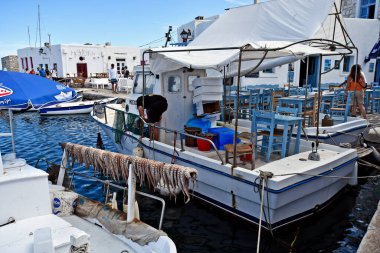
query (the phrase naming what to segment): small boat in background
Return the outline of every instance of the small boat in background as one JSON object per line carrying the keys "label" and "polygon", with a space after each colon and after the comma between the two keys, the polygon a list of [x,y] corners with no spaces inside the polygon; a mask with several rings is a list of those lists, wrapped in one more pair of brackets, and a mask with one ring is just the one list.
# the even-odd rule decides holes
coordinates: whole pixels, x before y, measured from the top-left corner
{"label": "small boat in background", "polygon": [[42,107],[38,109],[39,113],[42,115],[58,115],[75,114],[79,114],[90,113],[95,103],[100,104],[104,104],[116,102],[117,98],[106,98],[104,99],[99,100],[79,101],[75,102],[61,103],[50,106]]}

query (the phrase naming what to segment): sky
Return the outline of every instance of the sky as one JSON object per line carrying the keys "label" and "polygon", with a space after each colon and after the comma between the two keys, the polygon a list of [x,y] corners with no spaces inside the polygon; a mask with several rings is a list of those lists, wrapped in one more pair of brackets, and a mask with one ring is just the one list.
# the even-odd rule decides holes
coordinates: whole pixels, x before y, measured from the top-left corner
{"label": "sky", "polygon": [[[38,17],[38,5],[40,5],[41,43],[48,42],[50,33],[51,44],[82,44],[86,43],[99,44],[110,42],[114,46],[142,46],[163,37],[169,25],[173,26],[173,31],[176,32],[176,27],[191,21],[197,16],[202,16],[206,17],[221,14],[228,8],[251,4],[254,0],[190,0],[184,1],[170,0],[77,0],[6,0],[1,2],[0,15],[0,58],[9,55],[17,55],[17,49],[33,46],[40,46],[39,34],[37,29]],[[150,46],[164,46],[164,40]]]}

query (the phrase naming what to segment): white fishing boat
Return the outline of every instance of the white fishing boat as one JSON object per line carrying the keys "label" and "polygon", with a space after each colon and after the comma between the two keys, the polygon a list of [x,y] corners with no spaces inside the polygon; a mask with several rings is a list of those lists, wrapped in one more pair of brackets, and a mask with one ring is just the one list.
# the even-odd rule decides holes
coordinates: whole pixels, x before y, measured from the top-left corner
{"label": "white fishing boat", "polygon": [[[241,135],[240,124],[236,121],[232,133],[227,129],[215,127],[219,113],[214,113],[222,97],[224,77],[237,76],[238,83],[236,95],[239,102],[240,76],[249,73],[288,63],[312,55],[335,54],[337,48],[345,54],[353,53],[349,47],[327,38],[315,38],[315,34],[327,24],[335,24],[330,18],[339,18],[339,13],[335,13],[334,0],[313,1],[291,0],[278,0],[233,9],[229,10],[185,48],[164,48],[143,52],[150,57],[150,70],[161,78],[152,83],[154,87],[144,83],[140,89],[135,82],[134,92],[151,90],[165,97],[168,102],[168,107],[159,125],[145,124],[150,126],[142,129],[136,106],[136,99],[143,94],[132,94],[127,100],[127,105],[108,105],[101,114],[94,113],[93,118],[114,141],[119,152],[129,154],[138,146],[143,148],[146,158],[183,165],[197,169],[199,176],[193,192],[196,197],[234,215],[265,227],[271,230],[279,228],[311,215],[327,206],[346,186],[356,184],[357,164],[357,155],[355,150],[321,143],[317,145],[310,141],[300,139],[301,127],[288,129],[288,122],[292,121],[299,126],[303,118],[277,115],[263,116],[266,112],[255,112],[252,116],[258,117],[250,123],[247,133],[249,137],[238,139]],[[184,131],[183,125],[188,125],[189,120],[198,120],[199,127],[204,131],[216,131],[217,140],[213,141]],[[271,150],[265,148],[272,144],[275,124],[284,126],[282,141],[273,146],[282,145],[279,151],[270,156]],[[259,134],[253,122],[261,122],[261,126],[271,125],[268,131],[269,141],[263,137],[253,137]],[[183,139],[192,138],[198,142],[198,148],[183,144]],[[200,142],[205,142],[213,148],[209,151],[202,151]],[[293,129],[297,129],[297,137],[288,139]],[[153,137],[152,128],[159,128],[159,136]],[[194,113],[203,115],[203,119],[192,118]],[[260,153],[256,141],[263,141]],[[273,14],[276,18],[267,22]],[[237,119],[238,109],[234,111]],[[329,15],[331,9],[335,15]],[[249,155],[254,157],[251,161]]]}
{"label": "white fishing boat", "polygon": [[89,113],[93,110],[94,104],[103,104],[116,102],[117,98],[103,98],[105,99],[95,100],[81,101],[73,102],[61,103],[49,106],[42,107],[38,109],[38,110],[41,115],[57,115],[78,114],[82,114]]}
{"label": "white fishing boat", "polygon": [[[136,176],[140,181],[145,179],[144,173],[136,167],[147,169],[139,163],[148,164],[146,159],[129,156],[123,156],[107,151],[90,148],[74,144],[66,143],[61,146],[65,149],[58,178],[58,185],[48,184],[48,174],[44,171],[28,165],[24,159],[16,157],[15,153],[0,156],[0,186],[2,207],[0,211],[0,253],[30,253],[43,252],[47,253],[60,252],[150,252],[173,253],[177,252],[174,243],[162,230],[153,228],[139,220],[138,207],[134,194],[140,194],[135,190]],[[65,191],[65,187],[61,186],[64,178],[66,165],[70,162],[70,158],[77,160],[83,154],[79,150],[91,155],[92,159],[86,161],[87,166],[91,164],[97,169],[110,174],[110,167],[105,171],[103,157],[112,157],[119,161],[123,161],[124,166],[114,167],[112,173],[125,179],[130,187],[113,186],[120,188],[128,193],[128,204],[126,213],[114,209],[99,202],[90,200],[71,191]],[[170,169],[167,175],[172,175],[175,168],[178,181],[188,184],[188,180],[196,176],[196,171],[178,166]],[[13,151],[14,147],[12,121],[10,133],[0,133],[0,137],[12,137]],[[162,216],[164,212],[164,199],[144,193],[140,193],[163,202]],[[103,183],[108,187],[114,185],[108,181]],[[102,181],[92,176],[91,180]],[[120,176],[120,168],[125,169]],[[95,166],[95,160],[101,163]],[[160,178],[156,176],[157,180],[164,182]],[[73,175],[79,172],[72,171]],[[161,227],[163,215],[160,220]],[[151,168],[152,174],[155,169]],[[9,117],[12,119],[12,112]]]}

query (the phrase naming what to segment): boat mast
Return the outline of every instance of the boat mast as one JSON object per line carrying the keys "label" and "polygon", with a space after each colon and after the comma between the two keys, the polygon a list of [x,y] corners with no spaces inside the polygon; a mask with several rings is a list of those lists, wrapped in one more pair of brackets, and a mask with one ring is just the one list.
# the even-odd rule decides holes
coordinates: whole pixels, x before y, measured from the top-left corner
{"label": "boat mast", "polygon": [[39,35],[40,49],[42,47],[41,42],[41,36],[40,21],[40,5],[38,5],[38,27]]}

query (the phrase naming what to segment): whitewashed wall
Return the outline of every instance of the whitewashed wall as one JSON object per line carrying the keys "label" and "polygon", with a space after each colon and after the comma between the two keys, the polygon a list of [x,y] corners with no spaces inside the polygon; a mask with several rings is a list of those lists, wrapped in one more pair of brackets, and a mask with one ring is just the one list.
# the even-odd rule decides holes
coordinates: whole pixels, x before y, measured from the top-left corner
{"label": "whitewashed wall", "polygon": [[[106,73],[112,63],[117,64],[117,59],[125,59],[125,64],[128,68],[131,71],[135,65],[140,64],[140,49],[132,47],[117,47],[102,45],[53,45],[50,47],[43,47],[43,54],[39,53],[40,48],[26,48],[18,50],[19,64],[20,71],[24,71],[22,68],[21,59],[27,57],[29,62],[29,69],[31,69],[30,64],[30,57],[32,57],[35,71],[41,63],[45,68],[45,64],[48,64],[50,70],[53,68],[53,64],[56,63],[59,77],[64,77],[68,74],[72,77],[77,75],[77,63],[86,63],[88,75],[89,76],[93,73]],[[26,67],[24,59],[24,68]]]}

